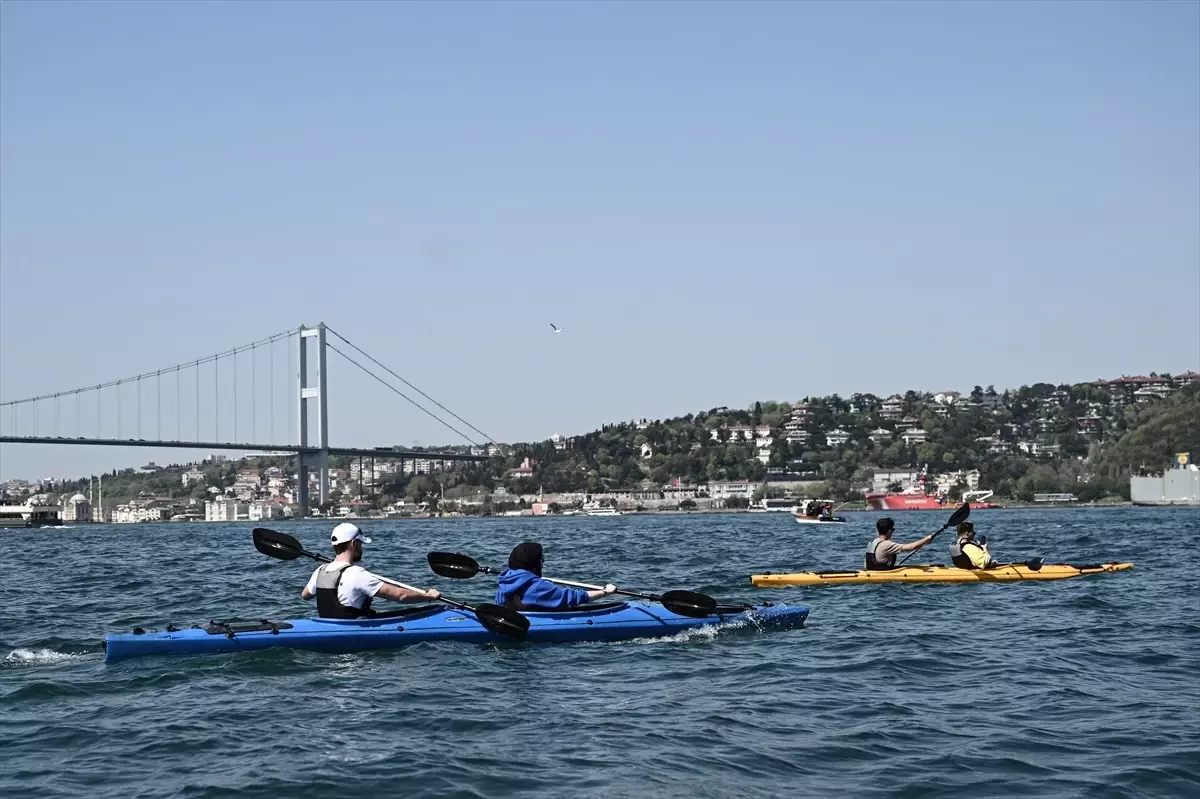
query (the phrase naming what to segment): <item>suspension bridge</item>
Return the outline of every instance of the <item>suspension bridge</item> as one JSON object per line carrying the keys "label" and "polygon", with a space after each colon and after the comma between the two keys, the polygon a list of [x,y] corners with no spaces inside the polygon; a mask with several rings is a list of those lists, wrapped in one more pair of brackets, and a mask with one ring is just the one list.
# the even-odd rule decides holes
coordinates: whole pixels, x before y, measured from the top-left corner
{"label": "suspension bridge", "polygon": [[[320,504],[329,502],[329,456],[444,462],[487,460],[478,447],[496,441],[323,323],[287,330],[238,347],[169,367],[89,386],[15,400],[0,401],[0,444],[21,444],[223,450],[295,454],[298,504],[302,518],[310,512],[310,474],[315,474]],[[329,444],[328,357],[329,350],[473,445],[468,452],[453,450],[408,450],[393,446],[368,448],[340,447]]]}

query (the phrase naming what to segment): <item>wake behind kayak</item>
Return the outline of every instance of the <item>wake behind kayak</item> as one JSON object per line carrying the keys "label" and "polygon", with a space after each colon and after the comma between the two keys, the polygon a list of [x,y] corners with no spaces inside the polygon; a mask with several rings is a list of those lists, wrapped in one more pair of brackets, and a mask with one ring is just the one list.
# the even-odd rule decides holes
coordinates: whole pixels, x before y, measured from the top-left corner
{"label": "wake behind kayak", "polygon": [[[212,622],[187,628],[108,635],[104,641],[106,662],[147,655],[194,655],[258,650],[278,647],[337,653],[397,648],[421,642],[452,641],[467,643],[499,643],[512,640],[487,629],[469,612],[437,605],[413,607],[392,613],[360,619],[327,619],[317,618],[239,622]],[[731,622],[747,622],[767,630],[801,626],[809,613],[808,607],[795,605],[719,606],[713,615],[698,619],[673,613],[657,603],[615,602],[592,606],[583,610],[523,613],[531,623],[524,640],[534,642],[603,642],[674,635],[682,631]]]}

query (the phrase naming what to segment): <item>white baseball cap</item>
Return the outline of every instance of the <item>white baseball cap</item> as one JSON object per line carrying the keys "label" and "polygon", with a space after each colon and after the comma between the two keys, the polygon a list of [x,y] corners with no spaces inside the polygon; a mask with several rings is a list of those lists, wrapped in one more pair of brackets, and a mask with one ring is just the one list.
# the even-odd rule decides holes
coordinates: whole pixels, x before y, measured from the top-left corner
{"label": "white baseball cap", "polygon": [[333,529],[331,537],[331,544],[336,545],[359,539],[365,543],[371,543],[371,539],[364,536],[359,527],[351,523],[345,522],[339,524]]}

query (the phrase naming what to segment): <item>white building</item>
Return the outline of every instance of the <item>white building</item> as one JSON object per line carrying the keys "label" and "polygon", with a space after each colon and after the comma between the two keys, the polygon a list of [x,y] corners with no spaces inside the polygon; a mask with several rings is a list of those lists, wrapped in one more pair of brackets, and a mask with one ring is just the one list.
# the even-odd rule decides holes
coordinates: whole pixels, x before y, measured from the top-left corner
{"label": "white building", "polygon": [[77,493],[63,503],[62,510],[60,516],[64,524],[90,523],[92,516],[92,505],[84,495]]}
{"label": "white building", "polygon": [[891,484],[899,484],[901,491],[910,488],[919,478],[919,472],[915,470],[891,470],[887,471],[875,471],[872,478],[872,491],[876,493],[885,493]]}
{"label": "white building", "polygon": [[831,447],[841,446],[847,443],[850,438],[850,434],[846,431],[840,428],[836,428],[826,435],[826,444]]}
{"label": "white building", "polygon": [[203,481],[204,477],[203,473],[198,469],[193,467],[181,475],[181,480],[182,484],[185,488]]}
{"label": "white building", "polygon": [[786,431],[785,437],[788,442],[803,445],[809,442],[810,434],[807,430],[799,429],[792,429]]}
{"label": "white building", "polygon": [[279,503],[266,500],[260,500],[248,504],[247,511],[247,516],[248,520],[252,521],[275,520],[284,518],[285,514],[283,509]]}
{"label": "white building", "polygon": [[902,398],[898,396],[892,396],[882,403],[880,409],[880,417],[884,420],[892,421],[899,420],[904,414],[904,402]]}
{"label": "white building", "polygon": [[708,484],[708,493],[713,500],[740,497],[751,498],[759,485],[748,481],[713,481]]}
{"label": "white building", "polygon": [[237,501],[233,499],[217,499],[205,503],[205,521],[233,521],[249,519],[249,507],[247,503]]}
{"label": "white building", "polygon": [[922,428],[913,428],[906,431],[901,437],[905,444],[910,446],[914,444],[923,443],[927,441],[927,432]]}
{"label": "white building", "polygon": [[112,523],[135,523],[163,521],[169,519],[170,515],[169,509],[163,506],[155,504],[132,504],[121,505],[114,509],[112,516]]}
{"label": "white building", "polygon": [[965,484],[967,490],[977,490],[979,486],[980,474],[978,470],[971,470],[967,471],[959,470],[949,473],[936,475],[932,478],[939,493],[948,493],[952,487],[961,481]]}
{"label": "white building", "polygon": [[890,441],[894,435],[891,431],[884,428],[878,428],[870,432],[869,436],[870,440],[875,443],[880,444]]}

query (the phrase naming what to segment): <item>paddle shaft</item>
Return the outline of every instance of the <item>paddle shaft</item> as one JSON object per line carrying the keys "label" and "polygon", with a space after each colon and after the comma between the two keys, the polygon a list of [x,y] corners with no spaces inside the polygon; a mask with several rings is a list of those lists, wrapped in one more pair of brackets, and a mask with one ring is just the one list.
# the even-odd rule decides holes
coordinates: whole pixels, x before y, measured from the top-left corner
{"label": "paddle shaft", "polygon": [[[604,586],[549,577],[543,577],[549,581],[561,585],[588,590],[602,591]],[[664,600],[663,595],[638,592],[617,588],[613,593],[659,602]],[[475,563],[475,567],[482,573],[489,574],[499,574],[499,571],[491,567]]]}
{"label": "paddle shaft", "polygon": [[[542,577],[545,579],[556,584],[577,588],[589,590],[603,590],[604,586],[597,585],[549,577]],[[614,593],[657,601],[662,600],[660,595],[641,593],[618,588]],[[481,572],[487,574],[499,574],[500,571],[488,566],[476,564],[477,569]]]}
{"label": "paddle shaft", "polygon": [[[577,588],[591,590],[604,590],[604,586],[547,577],[545,579],[557,584]],[[660,601],[661,595],[649,594],[617,588],[613,593],[647,599],[653,601]]]}

